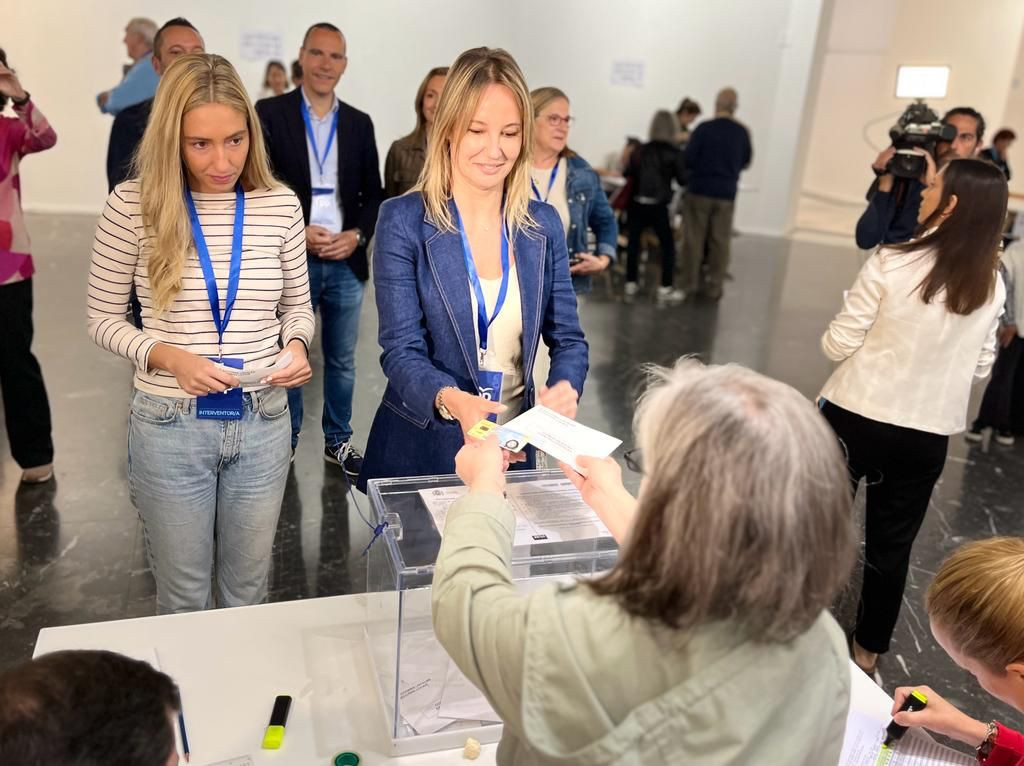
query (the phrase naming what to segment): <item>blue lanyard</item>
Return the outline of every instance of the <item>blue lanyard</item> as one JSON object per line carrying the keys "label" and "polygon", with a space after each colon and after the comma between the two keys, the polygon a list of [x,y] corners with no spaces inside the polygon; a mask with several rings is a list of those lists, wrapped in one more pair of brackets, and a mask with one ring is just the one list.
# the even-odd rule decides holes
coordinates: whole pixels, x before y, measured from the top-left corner
{"label": "blue lanyard", "polygon": [[334,112],[332,128],[328,138],[326,146],[322,155],[320,155],[308,108],[304,98],[300,101],[302,114],[305,125],[307,136],[313,153],[313,157],[318,167],[320,173],[320,177],[323,178],[324,172],[324,165],[333,143],[337,130],[340,109],[335,109]]}
{"label": "blue lanyard", "polygon": [[489,326],[499,314],[504,304],[507,294],[510,268],[509,259],[509,243],[504,221],[504,213],[502,217],[501,263],[502,273],[501,283],[493,313],[488,320],[483,292],[478,274],[473,260],[469,241],[456,205],[455,210],[455,220],[460,234],[465,262],[471,286],[475,294],[477,302],[477,320],[480,343],[481,360],[487,348],[487,342]]}
{"label": "blue lanyard", "polygon": [[543,198],[531,176],[531,187],[536,199],[542,202],[547,202],[556,179],[560,163],[560,159],[552,169],[547,186],[547,192]]}
{"label": "blue lanyard", "polygon": [[218,335],[218,350],[222,357],[223,337],[232,312],[239,288],[244,225],[244,213],[245,201],[244,192],[240,185],[235,189],[236,197],[229,276],[224,313],[222,318],[220,311],[218,289],[211,259],[191,191],[186,187],[185,194],[196,250],[204,276],[214,322]]}

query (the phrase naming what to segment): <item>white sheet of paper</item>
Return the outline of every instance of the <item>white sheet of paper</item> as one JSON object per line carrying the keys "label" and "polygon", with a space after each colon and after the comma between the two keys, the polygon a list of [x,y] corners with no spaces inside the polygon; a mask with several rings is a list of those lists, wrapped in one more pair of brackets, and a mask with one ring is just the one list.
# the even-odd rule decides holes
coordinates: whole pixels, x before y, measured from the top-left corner
{"label": "white sheet of paper", "polygon": [[[839,766],[877,766],[884,730],[891,719],[892,699],[864,674],[851,665],[851,702]],[[976,761],[971,757],[937,743],[926,733],[918,729],[910,729],[892,750],[886,766],[968,766]]]}
{"label": "white sheet of paper", "polygon": [[471,683],[453,662],[450,662],[438,713],[440,718],[451,720],[467,720],[497,722],[501,720],[482,693]]}
{"label": "white sheet of paper", "polygon": [[440,719],[438,714],[450,659],[431,631],[417,631],[403,635],[399,698],[402,717],[419,735],[433,733],[451,724],[451,719]]}
{"label": "white sheet of paper", "polygon": [[[514,547],[522,547],[538,543],[574,541],[610,537],[610,533],[595,512],[585,504],[574,486],[566,479],[509,483],[507,489],[507,499],[516,515],[516,529],[513,543]],[[438,532],[442,537],[449,508],[456,500],[468,493],[466,486],[420,489],[419,494],[431,515]]]}
{"label": "white sheet of paper", "polygon": [[581,474],[585,474],[574,460],[581,455],[595,456],[601,458],[609,456],[623,441],[591,428],[561,415],[539,404],[504,424],[505,428],[524,434],[536,448],[569,465]]}
{"label": "white sheet of paper", "polygon": [[284,369],[291,364],[293,356],[291,351],[287,351],[279,357],[275,363],[269,366],[254,368],[244,368],[241,370],[234,369],[220,364],[216,364],[217,367],[234,375],[239,381],[240,385],[244,387],[260,384],[263,379],[275,372]]}

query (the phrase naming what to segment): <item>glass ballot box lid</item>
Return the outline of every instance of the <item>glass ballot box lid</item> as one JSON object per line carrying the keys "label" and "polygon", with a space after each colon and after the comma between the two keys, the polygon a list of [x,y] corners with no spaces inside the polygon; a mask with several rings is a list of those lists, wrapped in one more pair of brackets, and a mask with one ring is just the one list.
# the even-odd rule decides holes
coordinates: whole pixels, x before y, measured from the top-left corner
{"label": "glass ballot box lid", "polygon": [[[500,720],[482,694],[463,676],[434,637],[430,589],[448,507],[467,491],[458,476],[441,476],[370,480],[367,489],[374,524],[388,523],[367,552],[368,618],[366,632],[367,646],[388,730],[388,746],[393,756],[462,747],[469,736],[483,742],[497,741],[501,732]],[[618,556],[617,545],[595,513],[584,504],[578,492],[559,470],[511,471],[507,475],[507,499],[516,513],[517,523],[511,565],[513,582],[525,594],[549,584],[588,578],[612,568]]]}

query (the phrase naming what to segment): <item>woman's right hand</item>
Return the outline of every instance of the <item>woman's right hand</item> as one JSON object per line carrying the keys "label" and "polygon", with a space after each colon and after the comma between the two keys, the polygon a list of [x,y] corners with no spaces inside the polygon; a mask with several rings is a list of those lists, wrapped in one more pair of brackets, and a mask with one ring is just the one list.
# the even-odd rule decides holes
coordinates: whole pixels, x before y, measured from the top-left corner
{"label": "woman's right hand", "polygon": [[635,515],[637,502],[624,487],[621,476],[621,468],[614,459],[585,456],[578,456],[575,463],[588,473],[584,477],[568,465],[560,462],[559,465],[563,472],[579,491],[584,502],[596,512],[616,541],[621,544],[627,536]]}
{"label": "woman's right hand", "polygon": [[220,368],[211,360],[165,344],[158,344],[150,354],[150,365],[167,371],[174,375],[180,388],[192,396],[202,396],[212,393],[220,393],[240,385],[239,380],[232,374]]}
{"label": "woman's right hand", "polygon": [[443,398],[444,405],[460,424],[464,434],[468,437],[469,430],[482,420],[486,419],[489,415],[504,412],[508,406],[491,400],[459,390],[451,388],[444,391]]}
{"label": "woman's right hand", "polygon": [[[922,727],[975,747],[981,744],[988,732],[988,725],[970,717],[959,710],[927,686],[898,687],[894,692],[893,719],[899,725],[910,727]],[[927,705],[923,709],[912,712],[899,710],[909,695],[916,689],[927,697]]]}

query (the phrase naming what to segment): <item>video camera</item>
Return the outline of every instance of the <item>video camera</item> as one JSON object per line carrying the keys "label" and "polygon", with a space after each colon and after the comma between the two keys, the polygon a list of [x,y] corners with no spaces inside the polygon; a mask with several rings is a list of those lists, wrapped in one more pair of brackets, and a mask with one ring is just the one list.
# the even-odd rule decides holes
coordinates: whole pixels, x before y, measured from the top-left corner
{"label": "video camera", "polygon": [[896,150],[885,171],[899,178],[919,178],[925,170],[925,158],[914,152],[921,149],[934,155],[937,142],[950,142],[957,136],[956,126],[941,123],[937,114],[926,105],[924,101],[919,99],[909,105],[889,132],[892,143]]}

